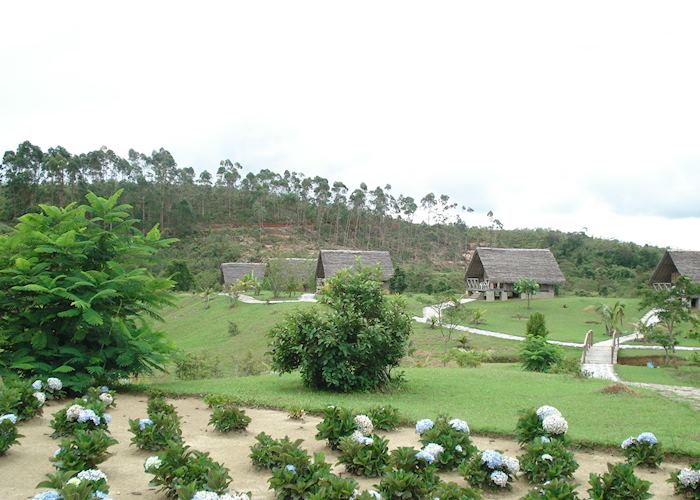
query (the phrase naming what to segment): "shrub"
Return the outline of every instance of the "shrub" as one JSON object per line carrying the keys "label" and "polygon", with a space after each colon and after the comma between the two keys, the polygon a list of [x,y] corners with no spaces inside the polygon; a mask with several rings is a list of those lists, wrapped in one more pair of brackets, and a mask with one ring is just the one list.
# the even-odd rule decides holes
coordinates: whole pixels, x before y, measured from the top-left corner
{"label": "shrub", "polygon": [[420,500],[427,498],[432,487],[425,482],[424,478],[414,473],[399,469],[386,472],[382,477],[378,486],[382,497],[388,499],[397,499]]}
{"label": "shrub", "polygon": [[438,484],[440,480],[437,474],[437,469],[434,463],[434,452],[425,452],[425,450],[417,451],[411,447],[399,447],[391,452],[389,460],[391,466],[394,470],[407,472],[418,476],[421,480],[421,485],[429,490]]}
{"label": "shrub", "polygon": [[64,208],[41,205],[39,213],[29,213],[21,217],[14,231],[0,237],[0,315],[3,319],[4,348],[0,353],[0,363],[31,378],[60,376],[66,389],[80,392],[97,380],[112,380],[162,369],[172,350],[163,333],[152,329],[151,317],[158,319],[157,309],[170,303],[171,280],[155,276],[143,267],[157,251],[168,246],[172,240],[162,240],[156,227],[145,235],[136,227],[137,221],[129,216],[130,206],[117,204],[122,190],[107,199],[88,193],[84,205],[71,204]]}
{"label": "shrub", "polygon": [[165,414],[176,417],[179,424],[179,417],[175,408],[171,403],[168,403],[163,395],[159,393],[154,393],[149,396],[147,403],[147,413],[151,418],[157,414]]}
{"label": "shrub", "polygon": [[108,448],[118,442],[103,430],[87,430],[77,429],[72,436],[62,439],[58,448],[51,459],[56,469],[67,471],[76,471],[96,468],[98,464],[103,462],[109,457]]}
{"label": "shrub", "polygon": [[492,450],[486,450],[476,454],[469,461],[461,464],[459,471],[471,486],[486,489],[495,489],[499,490],[506,489],[511,489],[511,483],[519,470],[519,463],[517,459],[504,456],[500,452]]}
{"label": "shrub", "polygon": [[149,418],[143,419],[129,419],[129,428],[133,436],[130,443],[140,449],[150,451],[156,451],[164,449],[172,442],[182,442],[182,435],[178,416],[170,413],[154,413],[149,415]]}
{"label": "shrub", "polygon": [[623,463],[619,464],[607,464],[608,472],[601,474],[590,473],[589,483],[591,487],[587,490],[591,500],[643,500],[653,497],[649,492],[651,482],[640,479],[636,476],[632,465]]}
{"label": "shrub", "polygon": [[577,500],[579,497],[576,491],[576,486],[568,481],[555,479],[533,489],[522,499],[525,500]]}
{"label": "shrub", "polygon": [[28,381],[11,377],[9,380],[5,380],[4,385],[0,390],[0,414],[15,414],[19,421],[29,420],[35,416],[42,413],[44,401],[38,394],[44,394],[36,391]]}
{"label": "shrub", "polygon": [[352,435],[342,438],[339,443],[339,453],[338,463],[345,465],[346,470],[352,474],[370,477],[379,477],[389,461],[388,446],[388,440],[376,435],[369,437],[364,436],[360,431],[355,431]]}
{"label": "shrub", "polygon": [[219,361],[217,357],[212,358],[204,353],[195,354],[189,353],[181,353],[174,357],[175,369],[175,374],[178,379],[185,380],[192,380],[216,377],[221,375],[221,370],[219,366]]}
{"label": "shrub", "polygon": [[158,490],[170,496],[181,496],[186,490],[187,494],[203,490],[211,491],[220,494],[225,492],[231,479],[227,468],[212,459],[208,453],[195,450],[181,443],[172,442],[159,456],[147,459],[144,466],[145,471],[153,475],[150,485],[160,487]]}
{"label": "shrub", "polygon": [[552,441],[546,442],[536,439],[527,446],[525,454],[520,457],[521,469],[530,482],[536,484],[540,484],[557,479],[568,480],[573,478],[573,474],[578,468],[578,464],[574,458],[574,454],[566,449],[564,445],[559,441]]}
{"label": "shrub", "polygon": [[629,464],[634,466],[639,465],[643,465],[648,467],[655,468],[659,466],[663,460],[663,453],[662,448],[655,435],[649,432],[644,432],[635,437],[630,437],[624,440],[621,446]]}
{"label": "shrub", "polygon": [[212,409],[218,406],[222,406],[231,404],[235,404],[235,400],[230,396],[218,394],[208,394],[203,397],[203,401],[207,404],[208,408]]}
{"label": "shrub", "polygon": [[317,453],[314,458],[312,463],[307,456],[304,461],[298,461],[294,463],[289,463],[277,468],[273,469],[271,478],[268,480],[270,488],[274,490],[276,498],[282,500],[303,500],[312,494],[317,493],[320,488],[322,483],[330,474],[330,465],[326,463],[323,453]]}
{"label": "shrub", "polygon": [[45,381],[37,380],[32,383],[32,387],[37,391],[43,391],[46,396],[46,399],[52,399],[50,400],[60,399],[65,397],[65,392],[61,389],[63,389],[63,383],[59,378],[55,377],[48,377]]}
{"label": "shrub", "polygon": [[306,415],[306,413],[305,409],[301,407],[293,406],[288,409],[288,418],[291,420],[303,420]]}
{"label": "shrub", "polygon": [[216,430],[220,432],[241,431],[246,429],[251,420],[251,418],[245,414],[245,412],[233,405],[229,405],[217,406],[214,408],[209,422]]}
{"label": "shrub", "polygon": [[240,330],[238,326],[235,322],[229,320],[228,323],[228,332],[229,336],[233,337],[236,336],[240,334]]}
{"label": "shrub", "polygon": [[411,317],[407,314],[402,299],[385,296],[373,270],[363,269],[357,272],[342,270],[328,280],[319,296],[320,301],[330,307],[330,313],[323,313],[317,309],[298,311],[288,316],[284,322],[275,326],[271,332],[272,367],[281,373],[290,372],[299,368],[304,384],[309,387],[338,391],[369,390],[386,385],[392,379],[391,370],[397,366],[406,353],[412,326]]}
{"label": "shrub", "polygon": [[549,344],[544,337],[534,336],[528,336],[524,342],[521,351],[521,363],[524,369],[529,371],[546,372],[553,366],[559,362],[562,356],[560,351],[555,345]]}
{"label": "shrub", "polygon": [[556,408],[547,405],[539,407],[537,410],[532,409],[520,411],[520,415],[516,425],[515,432],[516,438],[521,445],[525,445],[537,439],[544,438],[547,440],[561,440],[566,441],[566,433],[568,430],[568,424],[561,414]]}
{"label": "shrub", "polygon": [[398,409],[389,405],[376,405],[369,408],[367,415],[373,423],[375,429],[386,431],[390,431],[395,429],[399,426],[400,422]]}
{"label": "shrub", "polygon": [[688,467],[678,470],[672,472],[669,480],[667,481],[673,484],[675,493],[678,495],[682,495],[693,500],[700,500],[700,462],[695,462]]}
{"label": "shrub", "polygon": [[[426,446],[432,443],[440,446],[443,448],[442,452],[435,456],[435,465],[442,470],[452,470],[465,460],[469,459],[477,450],[469,436],[469,428],[465,421],[457,419],[449,419],[443,415],[438,417],[431,427],[419,433],[421,443]],[[417,431],[420,429],[417,425]]]}
{"label": "shrub", "polygon": [[[106,475],[98,469],[89,469],[80,471],[76,475],[75,471],[59,471],[47,475],[48,479],[39,483],[36,488],[52,488],[53,492],[46,492],[38,497],[43,499],[60,498],[70,500],[89,500],[103,498],[108,498],[109,488]],[[51,493],[54,494],[52,498]]]}
{"label": "shrub", "polygon": [[116,391],[110,390],[108,386],[102,386],[100,387],[91,387],[87,389],[86,393],[83,397],[83,401],[91,403],[102,403],[105,409],[110,408],[116,408]]}
{"label": "shrub", "polygon": [[355,424],[352,412],[345,408],[333,406],[329,406],[324,409],[323,419],[316,427],[318,431],[315,437],[319,440],[326,439],[331,449],[337,449],[339,444],[340,438],[351,435],[355,429]]}
{"label": "shrub", "polygon": [[568,357],[563,357],[549,369],[549,373],[559,374],[563,374],[572,375],[578,377],[585,377],[581,370],[581,367],[579,359]]}
{"label": "shrub", "polygon": [[462,368],[476,368],[483,362],[489,362],[492,358],[492,354],[488,352],[470,350],[466,350],[461,348],[451,348],[445,357],[445,361],[448,362],[453,360]]}
{"label": "shrub", "polygon": [[308,462],[310,458],[307,452],[301,448],[302,439],[292,441],[286,436],[280,439],[275,439],[263,432],[254,437],[257,442],[252,446],[250,455],[251,461],[256,469],[273,469],[287,464],[307,461]]}
{"label": "shrub", "polygon": [[111,418],[109,414],[105,412],[105,404],[98,400],[89,400],[86,398],[78,398],[71,403],[60,410],[54,413],[50,425],[53,430],[52,437],[54,438],[71,435],[80,430],[90,431],[91,430],[100,430],[107,431]]}
{"label": "shrub", "polygon": [[23,437],[22,435],[18,433],[16,425],[18,418],[15,414],[5,414],[0,416],[0,456],[5,454],[11,446],[19,442],[18,438]]}
{"label": "shrub", "polygon": [[481,499],[481,495],[478,490],[466,487],[463,487],[454,482],[440,482],[430,493],[430,497],[439,499],[440,500],[477,500]]}
{"label": "shrub", "polygon": [[321,480],[317,491],[306,498],[309,500],[342,500],[355,499],[358,497],[357,492],[359,485],[353,478],[343,478],[330,474]]}
{"label": "shrub", "polygon": [[539,312],[535,312],[530,315],[528,320],[526,324],[526,336],[548,337],[549,332],[545,323],[545,316]]}
{"label": "shrub", "polygon": [[252,351],[248,350],[244,356],[241,359],[237,360],[237,374],[240,376],[251,376],[258,375],[264,372],[266,368],[263,362],[255,358]]}

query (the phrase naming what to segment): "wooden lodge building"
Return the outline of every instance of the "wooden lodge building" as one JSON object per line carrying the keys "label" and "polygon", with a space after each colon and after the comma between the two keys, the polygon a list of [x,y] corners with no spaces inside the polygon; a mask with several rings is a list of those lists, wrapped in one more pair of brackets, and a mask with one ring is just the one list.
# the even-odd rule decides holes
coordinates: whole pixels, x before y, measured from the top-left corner
{"label": "wooden lodge building", "polygon": [[342,269],[356,268],[358,264],[365,267],[379,266],[381,273],[381,280],[387,287],[389,280],[394,276],[394,269],[391,257],[388,251],[370,251],[348,250],[320,250],[316,267],[316,278],[317,288],[320,288],[325,280],[331,277]]}
{"label": "wooden lodge building", "polygon": [[266,265],[263,263],[251,263],[235,262],[233,263],[222,263],[220,266],[220,283],[225,286],[235,284],[239,281],[246,275],[250,275],[258,280],[262,280],[264,278]]}
{"label": "wooden lodge building", "polygon": [[[683,251],[667,250],[662,257],[651,276],[650,283],[655,288],[671,288],[680,276],[685,276],[694,283],[700,283],[700,251]],[[695,309],[700,309],[700,296],[691,297],[691,307]]]}
{"label": "wooden lodge building", "polygon": [[514,284],[521,278],[532,279],[540,285],[539,291],[532,298],[554,298],[555,286],[565,284],[565,278],[559,267],[557,262],[552,253],[549,249],[526,249],[477,247],[467,267],[465,277],[467,294],[491,301],[498,299],[505,300],[519,296],[513,289]]}

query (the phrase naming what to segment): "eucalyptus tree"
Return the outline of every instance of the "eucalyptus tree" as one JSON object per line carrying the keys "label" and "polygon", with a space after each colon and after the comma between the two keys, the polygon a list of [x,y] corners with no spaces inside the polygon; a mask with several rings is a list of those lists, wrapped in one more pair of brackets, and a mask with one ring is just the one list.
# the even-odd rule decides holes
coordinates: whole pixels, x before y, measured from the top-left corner
{"label": "eucalyptus tree", "polygon": [[[350,203],[351,203],[355,219],[355,224],[353,233],[355,246],[358,242],[359,227],[362,210],[364,210],[367,198],[367,186],[363,181],[359,187],[352,192],[349,198]],[[349,229],[349,223],[348,225],[348,231]],[[350,220],[348,219],[348,224]]]}
{"label": "eucalyptus tree", "polygon": [[3,156],[2,173],[7,189],[11,215],[12,220],[28,208],[34,206],[38,197],[39,186],[42,179],[42,167],[44,155],[42,149],[28,141],[19,144],[16,151],[6,151]]}
{"label": "eucalyptus tree", "polygon": [[342,210],[346,208],[347,198],[346,194],[348,190],[347,186],[341,182],[337,181],[333,183],[332,191],[333,195],[333,204],[335,208],[336,217],[335,222],[335,243],[337,244],[339,240],[339,231],[341,215]]}

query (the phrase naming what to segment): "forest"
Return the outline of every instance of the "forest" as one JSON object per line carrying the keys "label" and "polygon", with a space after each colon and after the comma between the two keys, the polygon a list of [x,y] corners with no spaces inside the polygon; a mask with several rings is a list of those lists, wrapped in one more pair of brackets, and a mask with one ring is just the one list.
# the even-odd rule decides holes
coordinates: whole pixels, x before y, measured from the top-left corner
{"label": "forest", "polygon": [[390,184],[372,187],[365,183],[350,187],[341,181],[297,172],[248,171],[239,163],[226,158],[212,168],[181,167],[170,152],[163,148],[145,154],[131,149],[125,158],[106,147],[84,153],[71,153],[61,145],[43,150],[27,140],[3,155],[0,171],[0,232],[6,231],[22,213],[38,209],[39,204],[63,205],[82,199],[89,192],[108,197],[118,189],[125,189],[121,200],[133,206],[133,216],[140,221],[138,227],[145,232],[157,224],[163,234],[180,239],[167,253],[167,259],[154,265],[163,273],[173,260],[186,263],[200,289],[216,284],[220,262],[242,260],[260,261],[273,256],[313,257],[320,247],[337,248],[383,249],[390,250],[395,264],[406,271],[410,291],[433,293],[461,289],[466,259],[477,245],[552,249],[568,281],[559,292],[583,295],[635,296],[662,254],[662,248],[591,237],[582,232],[569,233],[547,229],[507,229],[492,211],[487,212],[487,226],[466,225],[466,215],[473,211],[466,200],[456,200],[445,194],[429,193],[417,197],[393,192]]}

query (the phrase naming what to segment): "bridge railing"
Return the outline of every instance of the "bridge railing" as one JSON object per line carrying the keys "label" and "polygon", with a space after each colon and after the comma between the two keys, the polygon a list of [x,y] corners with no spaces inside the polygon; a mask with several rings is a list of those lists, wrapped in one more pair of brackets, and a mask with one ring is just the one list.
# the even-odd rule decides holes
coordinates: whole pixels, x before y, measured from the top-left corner
{"label": "bridge railing", "polygon": [[611,364],[615,364],[616,362],[616,355],[619,348],[620,342],[620,336],[616,329],[615,331],[614,329],[613,334],[611,348]]}
{"label": "bridge railing", "polygon": [[587,355],[589,350],[593,343],[593,331],[589,330],[586,334],[585,336],[582,355],[581,362],[582,364],[587,362],[586,361]]}

